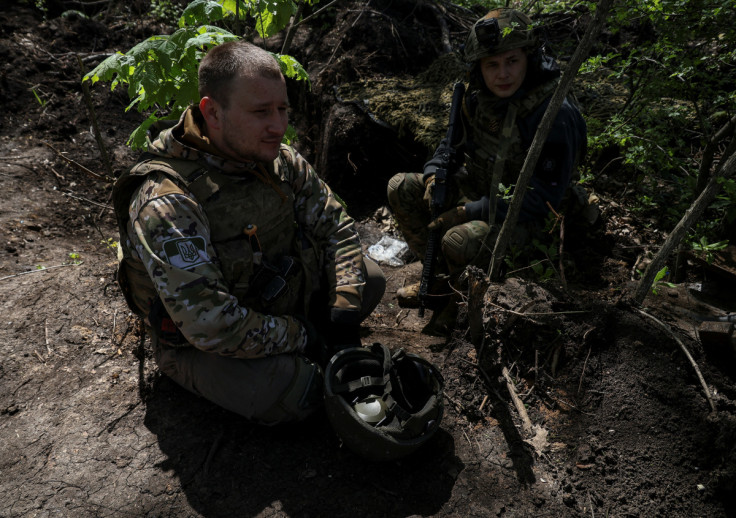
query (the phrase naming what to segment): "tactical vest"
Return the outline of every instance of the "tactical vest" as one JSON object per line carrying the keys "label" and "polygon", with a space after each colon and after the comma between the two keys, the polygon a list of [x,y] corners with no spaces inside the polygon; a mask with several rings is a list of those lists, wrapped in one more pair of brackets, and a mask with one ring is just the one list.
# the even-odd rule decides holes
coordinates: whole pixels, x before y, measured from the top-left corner
{"label": "tactical vest", "polygon": [[507,109],[499,114],[499,99],[488,92],[476,90],[467,96],[464,105],[464,113],[467,119],[471,141],[467,142],[465,159],[466,175],[458,175],[457,180],[463,193],[471,199],[476,200],[491,194],[492,186],[499,182],[506,187],[515,184],[524,162],[528,150],[522,144],[519,134],[517,119],[527,117],[552,95],[558,83],[557,79],[540,85],[524,97],[506,103]]}
{"label": "tactical vest", "polygon": [[130,308],[141,316],[147,317],[157,296],[144,265],[136,253],[123,246],[127,232],[131,197],[146,176],[154,172],[160,172],[193,195],[207,216],[210,226],[210,239],[229,292],[237,298],[240,305],[273,315],[306,313],[308,299],[317,282],[319,260],[314,245],[299,231],[294,212],[294,193],[279,169],[289,167],[282,155],[264,168],[273,181],[270,185],[253,175],[229,174],[198,161],[168,158],[146,154],[141,161],[116,181],[112,195],[121,238],[118,280]]}

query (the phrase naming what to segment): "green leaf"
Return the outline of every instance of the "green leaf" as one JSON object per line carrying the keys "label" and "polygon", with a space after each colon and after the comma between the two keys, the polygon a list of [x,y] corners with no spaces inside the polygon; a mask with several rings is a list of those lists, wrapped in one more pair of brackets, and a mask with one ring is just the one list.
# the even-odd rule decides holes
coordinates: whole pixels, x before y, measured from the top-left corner
{"label": "green leaf", "polygon": [[253,15],[256,21],[256,29],[260,37],[265,39],[275,34],[287,26],[292,15],[295,14],[297,8],[295,3],[290,0],[267,0],[263,1],[259,1],[256,5],[257,12]]}
{"label": "green leaf", "polygon": [[195,0],[186,7],[178,22],[179,27],[201,25],[221,20],[225,18],[230,13],[217,2],[213,0]]}
{"label": "green leaf", "polygon": [[282,73],[287,77],[298,80],[304,80],[311,84],[308,73],[298,61],[290,55],[277,54],[271,53],[276,58],[280,65]]}

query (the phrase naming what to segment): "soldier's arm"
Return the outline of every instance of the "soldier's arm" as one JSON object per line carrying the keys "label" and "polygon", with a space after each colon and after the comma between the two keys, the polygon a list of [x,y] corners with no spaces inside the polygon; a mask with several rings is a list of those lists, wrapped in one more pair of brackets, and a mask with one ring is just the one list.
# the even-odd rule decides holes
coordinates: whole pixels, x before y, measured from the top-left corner
{"label": "soldier's arm", "polygon": [[241,358],[254,358],[304,349],[306,342],[306,333],[302,325],[292,317],[278,317],[261,313],[239,305],[237,299],[228,292],[210,240],[209,226],[205,215],[194,200],[163,177],[148,179],[138,191],[131,208],[129,233],[141,258],[168,313],[189,343],[205,351]]}
{"label": "soldier's arm", "polygon": [[356,319],[361,306],[362,293],[365,282],[363,275],[363,258],[360,241],[354,222],[340,202],[335,197],[328,185],[320,179],[307,161],[292,149],[284,147],[281,152],[289,164],[289,180],[295,193],[295,207],[300,226],[311,236],[324,251],[325,267],[330,297],[330,305],[333,309],[333,314],[349,319],[354,315]]}

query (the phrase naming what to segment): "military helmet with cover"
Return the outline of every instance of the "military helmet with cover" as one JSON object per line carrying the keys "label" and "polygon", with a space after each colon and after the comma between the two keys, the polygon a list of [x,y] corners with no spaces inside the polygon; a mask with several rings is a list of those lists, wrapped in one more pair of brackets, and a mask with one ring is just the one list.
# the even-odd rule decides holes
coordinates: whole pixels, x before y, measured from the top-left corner
{"label": "military helmet with cover", "polygon": [[357,347],[340,351],[329,361],[325,370],[325,410],[333,429],[347,447],[367,460],[386,461],[394,460],[414,452],[428,441],[439,428],[444,409],[443,394],[444,381],[437,368],[420,356],[406,353],[402,348],[392,354],[386,346],[376,343],[369,347]]}
{"label": "military helmet with cover", "polygon": [[525,14],[517,10],[509,8],[493,9],[476,22],[471,29],[466,40],[463,51],[463,56],[466,62],[471,63],[485,57],[495,55],[518,48],[533,48],[539,45],[538,38],[533,28],[531,19]]}

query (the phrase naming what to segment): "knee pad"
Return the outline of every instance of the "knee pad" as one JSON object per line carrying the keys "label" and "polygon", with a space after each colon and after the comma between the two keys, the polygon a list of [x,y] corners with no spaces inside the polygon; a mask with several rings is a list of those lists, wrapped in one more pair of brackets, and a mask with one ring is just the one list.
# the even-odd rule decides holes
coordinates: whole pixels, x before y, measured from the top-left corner
{"label": "knee pad", "polygon": [[441,244],[442,253],[445,258],[452,263],[456,264],[461,263],[465,263],[468,255],[468,247],[469,239],[465,232],[461,231],[462,227],[453,227],[442,237]]}
{"label": "knee pad", "polygon": [[452,228],[442,237],[441,246],[443,255],[449,264],[456,266],[473,264],[475,260],[487,255],[492,250],[483,250],[484,246],[489,246],[486,242],[491,228],[483,222],[472,221]]}
{"label": "knee pad", "polygon": [[404,173],[398,173],[393,176],[389,181],[387,187],[387,196],[389,203],[392,207],[396,206],[398,203],[398,195],[397,193],[403,181],[404,177]]}

